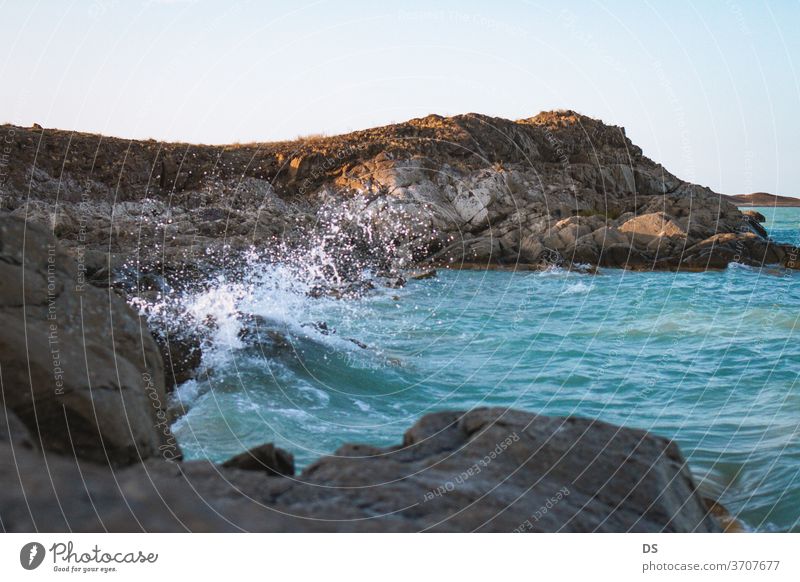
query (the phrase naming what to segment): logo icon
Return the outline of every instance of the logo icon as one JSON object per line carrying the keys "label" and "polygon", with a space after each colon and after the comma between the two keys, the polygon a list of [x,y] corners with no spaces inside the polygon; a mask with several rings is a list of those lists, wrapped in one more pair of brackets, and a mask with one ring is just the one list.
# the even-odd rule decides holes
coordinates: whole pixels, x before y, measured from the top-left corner
{"label": "logo icon", "polygon": [[23,546],[20,552],[20,562],[23,568],[27,570],[33,570],[40,566],[45,557],[45,549],[43,545],[37,542],[30,542]]}

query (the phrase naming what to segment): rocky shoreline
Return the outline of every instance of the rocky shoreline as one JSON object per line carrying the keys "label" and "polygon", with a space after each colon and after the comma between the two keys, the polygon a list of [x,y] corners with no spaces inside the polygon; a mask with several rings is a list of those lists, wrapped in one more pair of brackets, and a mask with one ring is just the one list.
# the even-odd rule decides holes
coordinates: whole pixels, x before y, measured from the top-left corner
{"label": "rocky shoreline", "polygon": [[0,416],[0,464],[5,479],[0,494],[0,517],[4,531],[693,531],[711,532],[726,529],[718,506],[702,497],[675,443],[641,431],[578,418],[549,418],[510,409],[480,409],[429,414],[407,431],[401,444],[385,449],[356,444],[345,445],[295,476],[292,455],[267,443],[219,465],[201,461],[184,461],[168,425],[165,374],[155,343],[138,315],[113,291],[79,283],[75,264],[47,229],[14,217],[0,219],[0,263],[4,270],[0,292],[0,371],[3,389]]}
{"label": "rocky shoreline", "polygon": [[434,116],[338,137],[226,147],[134,142],[65,132],[4,126],[10,151],[3,172],[0,223],[0,375],[2,379],[0,458],[6,480],[0,496],[0,520],[5,531],[718,531],[735,527],[718,504],[702,497],[676,444],[645,432],[578,418],[550,418],[511,409],[479,409],[428,414],[407,431],[402,443],[387,449],[349,444],[295,475],[292,455],[267,443],[221,464],[184,460],[170,428],[169,390],[190,376],[200,357],[199,346],[151,328],[129,304],[200,282],[219,269],[235,274],[248,252],[306,253],[323,248],[327,256],[312,292],[344,297],[370,288],[354,274],[368,267],[387,285],[402,285],[405,278],[436,276],[433,268],[599,268],[703,270],[731,263],[797,265],[797,249],[771,241],[754,213],[744,213],[706,188],[682,182],[642,155],[620,129],[571,112],[552,112],[516,122],[473,115],[445,118]]}
{"label": "rocky shoreline", "polygon": [[116,294],[77,283],[75,265],[45,228],[7,217],[0,222],[0,262],[3,266],[0,347],[3,391],[0,436],[0,463],[6,479],[0,494],[0,515],[5,531],[474,531],[719,531],[721,527],[704,503],[675,444],[643,432],[575,418],[553,419],[504,408],[428,414],[406,433],[403,444],[387,449],[349,444],[295,476],[291,455],[267,444],[219,466],[200,461],[184,462],[166,421],[164,373],[154,342],[135,313]]}

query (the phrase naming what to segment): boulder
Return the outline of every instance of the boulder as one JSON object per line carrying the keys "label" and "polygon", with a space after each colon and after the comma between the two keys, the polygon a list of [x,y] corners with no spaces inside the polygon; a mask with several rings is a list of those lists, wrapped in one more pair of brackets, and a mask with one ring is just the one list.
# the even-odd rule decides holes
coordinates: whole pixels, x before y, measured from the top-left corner
{"label": "boulder", "polygon": [[766,217],[761,213],[757,211],[749,209],[751,210],[746,210],[742,211],[742,215],[750,217],[760,223],[766,222]]}
{"label": "boulder", "polygon": [[269,475],[288,476],[294,475],[294,458],[292,454],[275,446],[271,443],[267,443],[253,448],[231,458],[222,465],[225,468],[235,468],[250,471],[259,471]]}
{"label": "boulder", "polygon": [[652,266],[653,261],[628,243],[617,243],[602,248],[599,258],[598,265],[605,267],[633,269],[643,269]]}
{"label": "boulder", "polygon": [[735,262],[759,267],[764,265],[784,262],[789,247],[766,240],[754,233],[748,232],[739,234],[733,233],[720,233],[703,240],[683,251],[679,265],[690,270],[721,269],[727,267],[729,263]]}
{"label": "boulder", "polygon": [[727,267],[730,262],[740,262],[743,256],[744,246],[737,235],[730,233],[725,233],[712,236],[686,249],[680,262],[680,266],[692,270],[723,269]]}
{"label": "boulder", "polygon": [[645,432],[581,418],[552,418],[510,409],[476,409],[466,412],[440,412],[425,416],[407,431],[401,444],[387,448],[351,444],[342,446],[334,455],[322,458],[293,479],[239,466],[219,466],[206,461],[176,462],[154,459],[117,471],[53,453],[27,449],[0,442],[0,472],[19,475],[0,488],[0,518],[6,531],[262,531],[639,532],[721,532],[715,508],[706,505],[675,443]]}
{"label": "boulder", "polygon": [[563,252],[564,256],[571,264],[583,264],[594,265],[598,264],[599,257],[601,252],[599,247],[594,241],[591,234],[581,237],[574,246],[566,248]]}
{"label": "boulder", "polygon": [[407,274],[408,280],[422,280],[434,278],[438,275],[436,269],[430,268],[432,269],[425,269]]}
{"label": "boulder", "polygon": [[579,418],[550,418],[508,409],[477,409],[467,412],[444,412],[427,415],[406,433],[402,446],[388,449],[348,445],[304,470],[296,485],[281,495],[281,503],[301,511],[303,499],[315,498],[315,516],[332,518],[370,514],[387,521],[405,521],[407,529],[454,531],[719,531],[719,525],[710,517],[676,444],[644,432]]}
{"label": "boulder", "polygon": [[366,520],[365,529],[387,527],[401,530],[468,531],[720,531],[719,524],[711,518],[676,444],[645,432],[578,418],[550,418],[508,409],[477,409],[467,412],[443,412],[427,415],[406,432],[402,445],[385,449],[362,445],[346,445],[307,468],[298,478],[281,490],[278,506],[285,513],[339,522],[344,529],[353,526],[345,520]]}
{"label": "boulder", "polygon": [[609,227],[603,226],[592,232],[592,237],[596,245],[602,248],[614,244],[629,244],[630,240],[629,236],[623,233],[618,229],[614,227]]}
{"label": "boulder", "polygon": [[653,237],[674,236],[685,237],[687,233],[686,229],[675,219],[662,211],[637,216],[628,220],[619,227],[619,231],[625,233],[630,233],[634,239],[642,239],[648,242]]}
{"label": "boulder", "polygon": [[789,247],[787,246],[785,254],[781,263],[785,268],[794,269],[800,270],[800,247]]}
{"label": "boulder", "polygon": [[15,218],[0,218],[0,367],[3,385],[3,404],[23,422],[44,448],[99,462],[123,465],[158,455],[179,456],[179,450],[168,426],[162,360],[149,331],[127,304],[111,291],[78,282],[74,261],[56,242],[49,230]]}
{"label": "boulder", "polygon": [[27,449],[31,450],[36,448],[35,441],[25,425],[18,419],[14,413],[0,406],[0,444],[8,444],[18,449]]}
{"label": "boulder", "polygon": [[[181,481],[176,463],[158,460],[156,470],[174,476],[167,487],[148,478],[148,464],[139,464],[114,472],[110,468],[49,452],[25,450],[0,441],[0,473],[11,476],[0,490],[0,518],[5,532],[185,532],[230,532],[238,530],[202,501],[188,483]],[[244,522],[248,517],[234,507],[228,511]]]}

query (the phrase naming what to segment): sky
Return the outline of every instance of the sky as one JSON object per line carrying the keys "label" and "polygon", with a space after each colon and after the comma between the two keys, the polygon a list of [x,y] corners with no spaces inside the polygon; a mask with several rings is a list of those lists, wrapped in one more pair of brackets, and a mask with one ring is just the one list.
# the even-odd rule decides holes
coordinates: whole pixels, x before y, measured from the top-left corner
{"label": "sky", "polygon": [[572,109],[626,129],[628,136],[649,156],[680,177],[728,194],[762,191],[800,197],[800,0],[761,2],[755,0],[548,2],[531,0],[438,2],[312,1],[279,2],[188,0],[0,0],[0,122],[94,132],[123,137],[215,144],[289,139],[308,134],[336,134],[436,113],[446,115],[474,112],[513,119],[530,117],[545,109]]}

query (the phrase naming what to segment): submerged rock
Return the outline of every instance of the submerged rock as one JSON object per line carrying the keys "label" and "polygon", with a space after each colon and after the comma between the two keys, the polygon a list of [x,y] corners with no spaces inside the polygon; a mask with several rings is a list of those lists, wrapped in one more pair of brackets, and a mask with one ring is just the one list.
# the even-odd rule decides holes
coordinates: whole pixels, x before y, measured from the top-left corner
{"label": "submerged rock", "polygon": [[703,498],[709,512],[720,524],[725,533],[741,533],[746,531],[745,526],[733,515],[729,511],[726,507],[717,501],[709,498]]}

